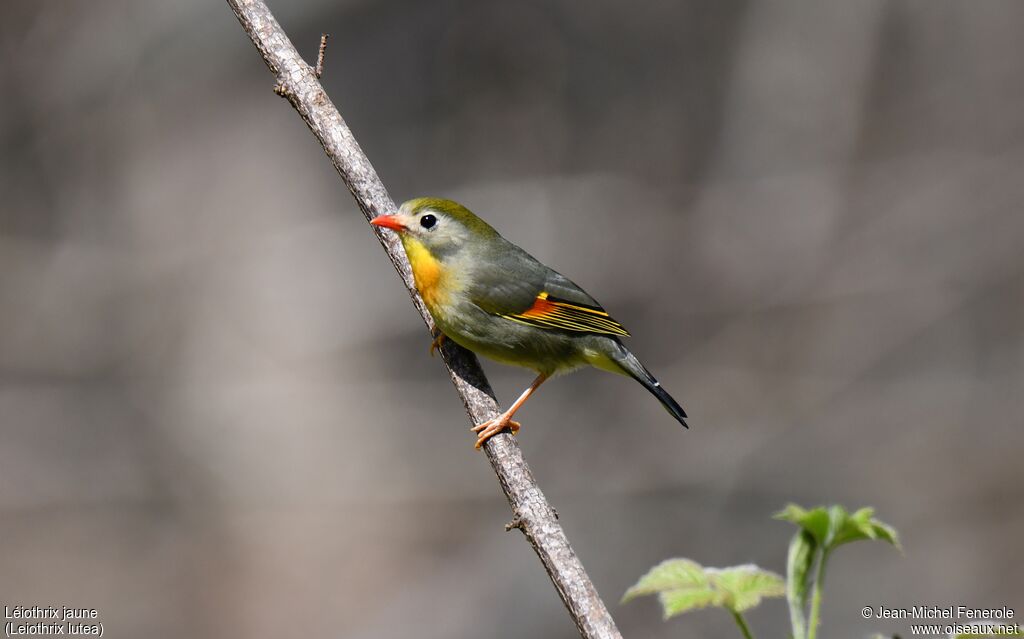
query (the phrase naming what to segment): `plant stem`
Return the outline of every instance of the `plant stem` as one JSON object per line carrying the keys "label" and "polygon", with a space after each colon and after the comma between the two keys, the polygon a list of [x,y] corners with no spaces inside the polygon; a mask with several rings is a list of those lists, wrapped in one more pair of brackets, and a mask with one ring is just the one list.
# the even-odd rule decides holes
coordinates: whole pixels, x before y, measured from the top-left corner
{"label": "plant stem", "polygon": [[736,623],[739,627],[745,639],[753,639],[753,636],[741,612],[731,611],[734,619]]}
{"label": "plant stem", "polygon": [[820,618],[820,611],[825,568],[829,554],[828,550],[822,549],[818,563],[815,576],[812,595],[810,618],[808,623],[807,636],[808,639],[815,639]]}

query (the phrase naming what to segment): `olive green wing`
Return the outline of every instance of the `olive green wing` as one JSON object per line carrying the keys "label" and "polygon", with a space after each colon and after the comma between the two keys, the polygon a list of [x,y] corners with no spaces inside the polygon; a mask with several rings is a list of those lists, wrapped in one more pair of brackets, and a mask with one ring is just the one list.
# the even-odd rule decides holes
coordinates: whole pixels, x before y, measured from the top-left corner
{"label": "olive green wing", "polygon": [[[544,329],[593,334],[628,336],[628,331],[608,314],[594,299],[572,281],[542,264],[523,250],[503,240],[502,249],[489,252],[490,261],[475,266],[474,283],[469,292],[471,301],[485,311],[512,321]],[[501,256],[494,260],[495,253]]]}

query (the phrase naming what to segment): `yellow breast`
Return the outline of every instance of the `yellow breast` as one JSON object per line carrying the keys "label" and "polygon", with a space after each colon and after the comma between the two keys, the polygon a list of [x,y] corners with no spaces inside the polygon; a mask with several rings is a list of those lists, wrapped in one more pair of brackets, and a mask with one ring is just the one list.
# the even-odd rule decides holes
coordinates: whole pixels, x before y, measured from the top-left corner
{"label": "yellow breast", "polygon": [[447,304],[449,299],[453,280],[445,266],[430,254],[424,245],[414,238],[406,236],[403,242],[411,267],[416,286],[425,303],[432,311],[440,306]]}

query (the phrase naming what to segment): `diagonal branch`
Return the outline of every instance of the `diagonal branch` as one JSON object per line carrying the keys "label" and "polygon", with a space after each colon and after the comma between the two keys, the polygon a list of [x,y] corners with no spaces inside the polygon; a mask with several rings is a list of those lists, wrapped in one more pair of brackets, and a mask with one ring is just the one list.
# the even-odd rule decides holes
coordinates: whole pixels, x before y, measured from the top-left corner
{"label": "diagonal branch", "polygon": [[[275,92],[288,99],[320,142],[367,219],[396,211],[394,203],[348,127],[320,84],[315,70],[306,64],[262,0],[227,0],[230,6],[277,80]],[[520,529],[538,555],[583,638],[615,639],[622,637],[557,520],[557,515],[544,497],[512,436],[502,433],[487,441],[484,449],[514,514],[512,526]],[[499,411],[493,392],[475,356],[446,339],[441,352],[452,381],[473,423],[478,423],[495,417]],[[374,226],[377,237],[410,293],[414,305],[429,329],[434,330],[433,322],[414,286],[409,264],[397,238]]]}

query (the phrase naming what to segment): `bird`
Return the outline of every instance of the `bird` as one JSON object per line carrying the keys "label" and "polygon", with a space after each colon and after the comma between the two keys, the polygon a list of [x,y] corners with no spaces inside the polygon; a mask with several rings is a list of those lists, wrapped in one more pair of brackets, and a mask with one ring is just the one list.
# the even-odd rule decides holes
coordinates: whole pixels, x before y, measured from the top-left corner
{"label": "bird", "polygon": [[475,446],[478,450],[489,438],[506,429],[517,435],[522,425],[511,419],[545,380],[587,366],[631,377],[656,397],[671,416],[688,429],[685,411],[620,340],[631,334],[582,288],[500,235],[495,229],[464,206],[452,200],[424,196],[404,202],[395,213],[376,216],[370,224],[397,232],[409,261],[415,285],[437,328],[430,354],[447,339],[475,353],[502,363],[532,369],[538,376],[505,412],[470,429],[478,435]]}

